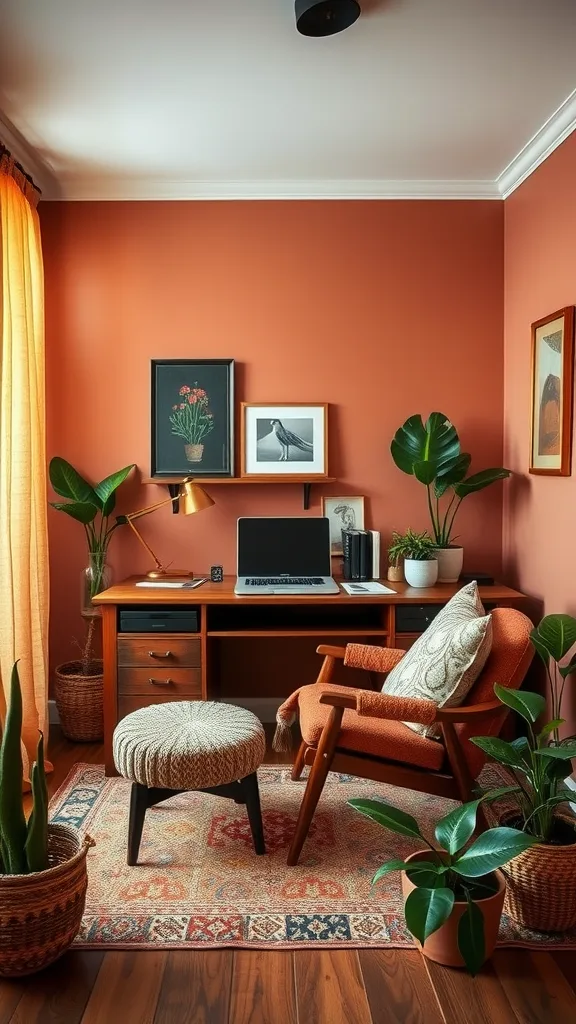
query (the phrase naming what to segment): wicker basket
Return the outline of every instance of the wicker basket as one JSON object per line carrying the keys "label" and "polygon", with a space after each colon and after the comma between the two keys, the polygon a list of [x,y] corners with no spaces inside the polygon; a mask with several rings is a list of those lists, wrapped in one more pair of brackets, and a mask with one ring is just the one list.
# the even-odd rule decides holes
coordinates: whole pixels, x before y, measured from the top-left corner
{"label": "wicker basket", "polygon": [[99,660],[92,663],[100,669],[99,675],[82,675],[82,666],[80,661],[67,662],[59,666],[55,672],[55,699],[64,736],[70,740],[77,742],[100,742],[103,737],[103,662]]}
{"label": "wicker basket", "polygon": [[[506,877],[507,885],[505,912],[523,927],[544,932],[564,932],[576,926],[576,843],[564,846],[544,844],[538,844],[525,851],[501,868]],[[501,824],[505,825],[515,816],[511,813],[502,817]],[[566,820],[573,825],[575,820],[565,815]]]}
{"label": "wicker basket", "polygon": [[15,977],[33,973],[51,964],[69,948],[78,932],[84,911],[87,882],[86,856],[88,849],[95,844],[87,835],[83,841],[76,831],[66,825],[54,824],[49,826],[49,858],[50,866],[47,870],[26,875],[0,875],[0,977]]}

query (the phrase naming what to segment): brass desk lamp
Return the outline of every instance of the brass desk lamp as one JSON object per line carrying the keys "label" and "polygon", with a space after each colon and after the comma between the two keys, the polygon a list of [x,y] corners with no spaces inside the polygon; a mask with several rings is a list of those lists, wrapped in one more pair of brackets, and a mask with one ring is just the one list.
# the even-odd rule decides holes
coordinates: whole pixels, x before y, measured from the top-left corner
{"label": "brass desk lamp", "polygon": [[155,553],[141,535],[134,524],[134,520],[152,512],[161,507],[179,500],[179,515],[188,515],[198,512],[215,504],[212,498],[191,478],[185,478],[178,493],[174,497],[170,497],[150,506],[119,518],[127,522],[141,543],[152,557],[157,567],[146,574],[149,579],[161,579],[171,577],[193,577],[194,573],[190,570],[178,569],[171,569],[170,564],[164,565],[160,562]]}

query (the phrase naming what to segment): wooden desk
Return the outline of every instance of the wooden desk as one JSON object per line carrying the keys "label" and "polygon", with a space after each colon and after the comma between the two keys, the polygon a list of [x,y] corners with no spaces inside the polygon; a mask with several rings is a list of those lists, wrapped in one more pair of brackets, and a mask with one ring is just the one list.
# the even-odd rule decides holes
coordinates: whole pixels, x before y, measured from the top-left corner
{"label": "wooden desk", "polygon": [[[227,576],[222,584],[207,582],[194,591],[134,586],[141,577],[132,577],[95,597],[94,603],[101,605],[103,625],[105,761],[107,774],[114,774],[112,736],[115,725],[125,715],[141,707],[170,700],[250,698],[275,697],[278,703],[299,685],[314,681],[319,666],[313,652],[323,641],[345,643],[352,639],[393,647],[407,647],[423,631],[437,612],[459,588],[460,584],[443,584],[419,590],[402,583],[385,584],[395,591],[390,595],[351,596],[342,591],[338,595],[237,597],[233,592],[235,577]],[[198,629],[194,632],[120,632],[120,608],[146,608],[187,607],[198,612]],[[480,588],[481,598],[488,610],[496,605],[520,606],[525,595],[498,584]],[[359,684],[349,669],[345,681]]]}

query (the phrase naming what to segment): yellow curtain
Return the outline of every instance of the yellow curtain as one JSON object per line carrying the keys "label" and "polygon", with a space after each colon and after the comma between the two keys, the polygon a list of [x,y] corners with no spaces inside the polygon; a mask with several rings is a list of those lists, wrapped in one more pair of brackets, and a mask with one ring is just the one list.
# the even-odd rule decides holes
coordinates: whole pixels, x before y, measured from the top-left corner
{"label": "yellow curtain", "polygon": [[0,149],[0,624],[0,719],[4,719],[12,663],[18,658],[24,705],[23,742],[29,764],[34,759],[39,729],[48,734],[47,676],[49,589],[46,500],[44,326],[44,284],[39,222],[36,206],[38,192],[5,151]]}

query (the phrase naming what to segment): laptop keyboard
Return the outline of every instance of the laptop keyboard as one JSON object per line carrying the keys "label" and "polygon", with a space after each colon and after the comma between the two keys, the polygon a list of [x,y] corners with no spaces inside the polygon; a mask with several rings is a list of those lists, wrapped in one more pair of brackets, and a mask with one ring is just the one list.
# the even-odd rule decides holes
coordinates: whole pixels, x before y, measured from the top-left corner
{"label": "laptop keyboard", "polygon": [[311,586],[322,585],[325,580],[321,577],[273,577],[267,578],[259,577],[253,578],[247,577],[245,583],[250,586],[301,586]]}

